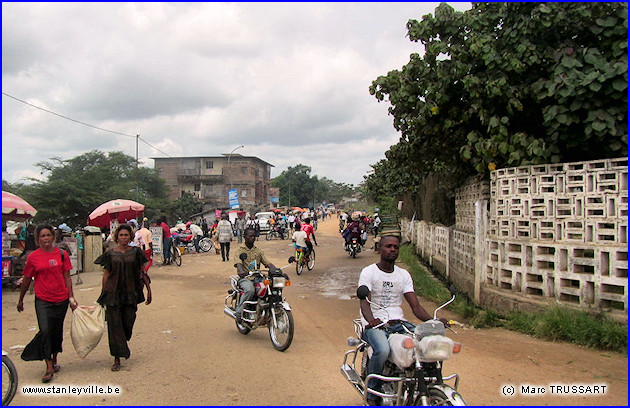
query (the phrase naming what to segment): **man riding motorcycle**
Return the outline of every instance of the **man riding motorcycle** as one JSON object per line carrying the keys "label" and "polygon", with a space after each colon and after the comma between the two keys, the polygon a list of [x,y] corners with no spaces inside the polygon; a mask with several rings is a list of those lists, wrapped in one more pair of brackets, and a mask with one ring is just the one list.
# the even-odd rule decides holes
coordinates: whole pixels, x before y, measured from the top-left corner
{"label": "man riding motorcycle", "polygon": [[[364,268],[360,274],[358,286],[366,285],[370,292],[368,299],[383,308],[373,308],[367,300],[360,300],[360,307],[362,322],[365,328],[362,339],[369,343],[373,350],[368,366],[368,374],[382,374],[385,363],[389,357],[390,347],[387,339],[391,333],[405,333],[403,326],[413,332],[415,325],[405,320],[401,306],[403,297],[408,303],[416,317],[424,322],[432,318],[419,303],[414,290],[412,278],[408,271],[395,265],[396,260],[399,254],[400,244],[398,236],[386,235],[381,239],[380,256],[380,261]],[[367,384],[368,388],[380,390],[383,381],[371,378]],[[368,405],[380,405],[380,397],[373,394],[367,394]],[[439,319],[446,325],[446,319]]]}
{"label": "man riding motorcycle", "polygon": [[[249,273],[250,267],[257,270],[261,264],[270,269],[277,269],[266,257],[260,249],[254,246],[256,231],[252,228],[246,228],[244,231],[244,242],[237,250],[236,257],[240,262],[234,265],[237,269],[240,278],[238,283],[243,292],[235,312],[236,323],[242,324],[242,313],[244,302],[253,299],[255,295],[255,291],[253,279],[256,279]],[[247,257],[243,261],[239,259],[241,253],[246,253]]]}
{"label": "man riding motorcycle", "polygon": [[352,222],[348,224],[348,225],[344,231],[342,236],[344,237],[345,241],[345,247],[347,251],[353,238],[356,238],[361,245],[365,244],[361,239],[362,231],[358,218],[354,217],[353,218]]}

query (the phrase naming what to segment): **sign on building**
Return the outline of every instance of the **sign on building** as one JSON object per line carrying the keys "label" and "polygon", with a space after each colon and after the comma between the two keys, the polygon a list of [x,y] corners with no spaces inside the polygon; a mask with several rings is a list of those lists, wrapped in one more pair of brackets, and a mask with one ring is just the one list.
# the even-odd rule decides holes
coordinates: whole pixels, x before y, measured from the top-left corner
{"label": "sign on building", "polygon": [[228,197],[229,207],[232,209],[240,209],[237,189],[229,189],[228,192]]}

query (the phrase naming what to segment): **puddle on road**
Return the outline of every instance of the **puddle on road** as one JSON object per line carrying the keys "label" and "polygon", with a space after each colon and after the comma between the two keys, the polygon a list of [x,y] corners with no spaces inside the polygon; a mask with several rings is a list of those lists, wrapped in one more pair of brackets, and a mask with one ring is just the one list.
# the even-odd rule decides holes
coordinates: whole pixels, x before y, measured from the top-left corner
{"label": "puddle on road", "polygon": [[320,276],[314,281],[308,285],[309,288],[314,290],[320,295],[328,297],[333,297],[344,300],[349,300],[355,298],[358,279],[360,272],[354,265],[349,267],[338,267],[329,269]]}

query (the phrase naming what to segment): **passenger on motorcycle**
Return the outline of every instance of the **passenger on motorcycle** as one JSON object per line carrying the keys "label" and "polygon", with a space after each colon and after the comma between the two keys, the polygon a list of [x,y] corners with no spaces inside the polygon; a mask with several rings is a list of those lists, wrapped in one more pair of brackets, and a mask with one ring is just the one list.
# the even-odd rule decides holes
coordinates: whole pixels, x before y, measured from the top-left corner
{"label": "passenger on motorcycle", "polygon": [[[309,250],[309,253],[313,251],[313,245],[311,242],[310,237],[312,237],[313,242],[317,245],[317,241],[314,234],[314,228],[310,223],[310,218],[305,218],[303,223],[300,225],[300,229],[305,232],[306,232],[307,236],[306,240],[306,244]],[[297,231],[297,226],[296,229]]]}
{"label": "passenger on motorcycle", "polygon": [[360,244],[363,245],[363,241],[361,237],[362,231],[358,218],[353,218],[352,222],[348,224],[343,234],[345,241],[346,251],[349,246],[353,238],[357,238]]}
{"label": "passenger on motorcycle", "polygon": [[[244,294],[240,297],[240,301],[236,308],[235,315],[236,320],[240,325],[242,322],[242,313],[244,302],[253,299],[255,295],[255,291],[253,279],[255,279],[257,275],[250,275],[249,270],[258,270],[261,264],[270,269],[277,269],[274,265],[270,263],[261,250],[253,245],[256,238],[256,231],[252,228],[247,227],[244,232],[244,243],[236,250],[236,257],[239,261],[234,265],[237,269],[240,278],[238,283]],[[246,253],[247,257],[243,262],[240,259],[240,253]]]}
{"label": "passenger on motorcycle", "polygon": [[[388,358],[390,350],[388,338],[391,333],[405,333],[403,325],[413,333],[415,325],[405,320],[401,306],[403,297],[408,303],[416,317],[422,321],[431,320],[431,316],[419,303],[415,293],[411,276],[408,271],[395,265],[396,260],[399,254],[400,244],[398,236],[386,235],[381,239],[380,256],[380,261],[364,268],[360,274],[358,286],[366,285],[370,291],[369,299],[374,303],[384,308],[373,307],[365,300],[360,300],[360,308],[362,320],[364,327],[363,338],[374,350],[368,364],[368,374],[382,374],[385,363]],[[367,395],[368,405],[380,405],[380,397],[371,393]],[[382,381],[371,378],[367,385],[371,389],[381,390]],[[383,321],[388,322],[377,328]],[[439,319],[446,324],[446,319]]]}

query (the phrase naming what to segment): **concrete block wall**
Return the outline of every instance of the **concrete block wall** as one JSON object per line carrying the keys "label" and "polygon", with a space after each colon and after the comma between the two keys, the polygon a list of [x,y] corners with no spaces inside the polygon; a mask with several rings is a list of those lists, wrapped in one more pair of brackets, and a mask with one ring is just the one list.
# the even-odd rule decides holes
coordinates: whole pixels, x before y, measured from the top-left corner
{"label": "concrete block wall", "polygon": [[[627,158],[502,169],[492,172],[489,186],[484,187],[483,182],[470,182],[456,193],[456,226],[451,228],[429,224],[423,221],[403,222],[403,226],[421,256],[433,265],[446,264],[445,276],[476,299],[482,299],[480,292],[484,287],[497,289],[506,293],[506,299],[516,297],[525,302],[553,302],[586,309],[613,311],[628,314],[628,236],[627,225],[628,183]],[[490,195],[488,219],[476,220],[475,203]],[[480,226],[488,227],[484,238],[475,249],[475,235]],[[481,270],[474,266],[480,253],[484,253]],[[481,288],[475,286],[475,282],[481,282]]]}

